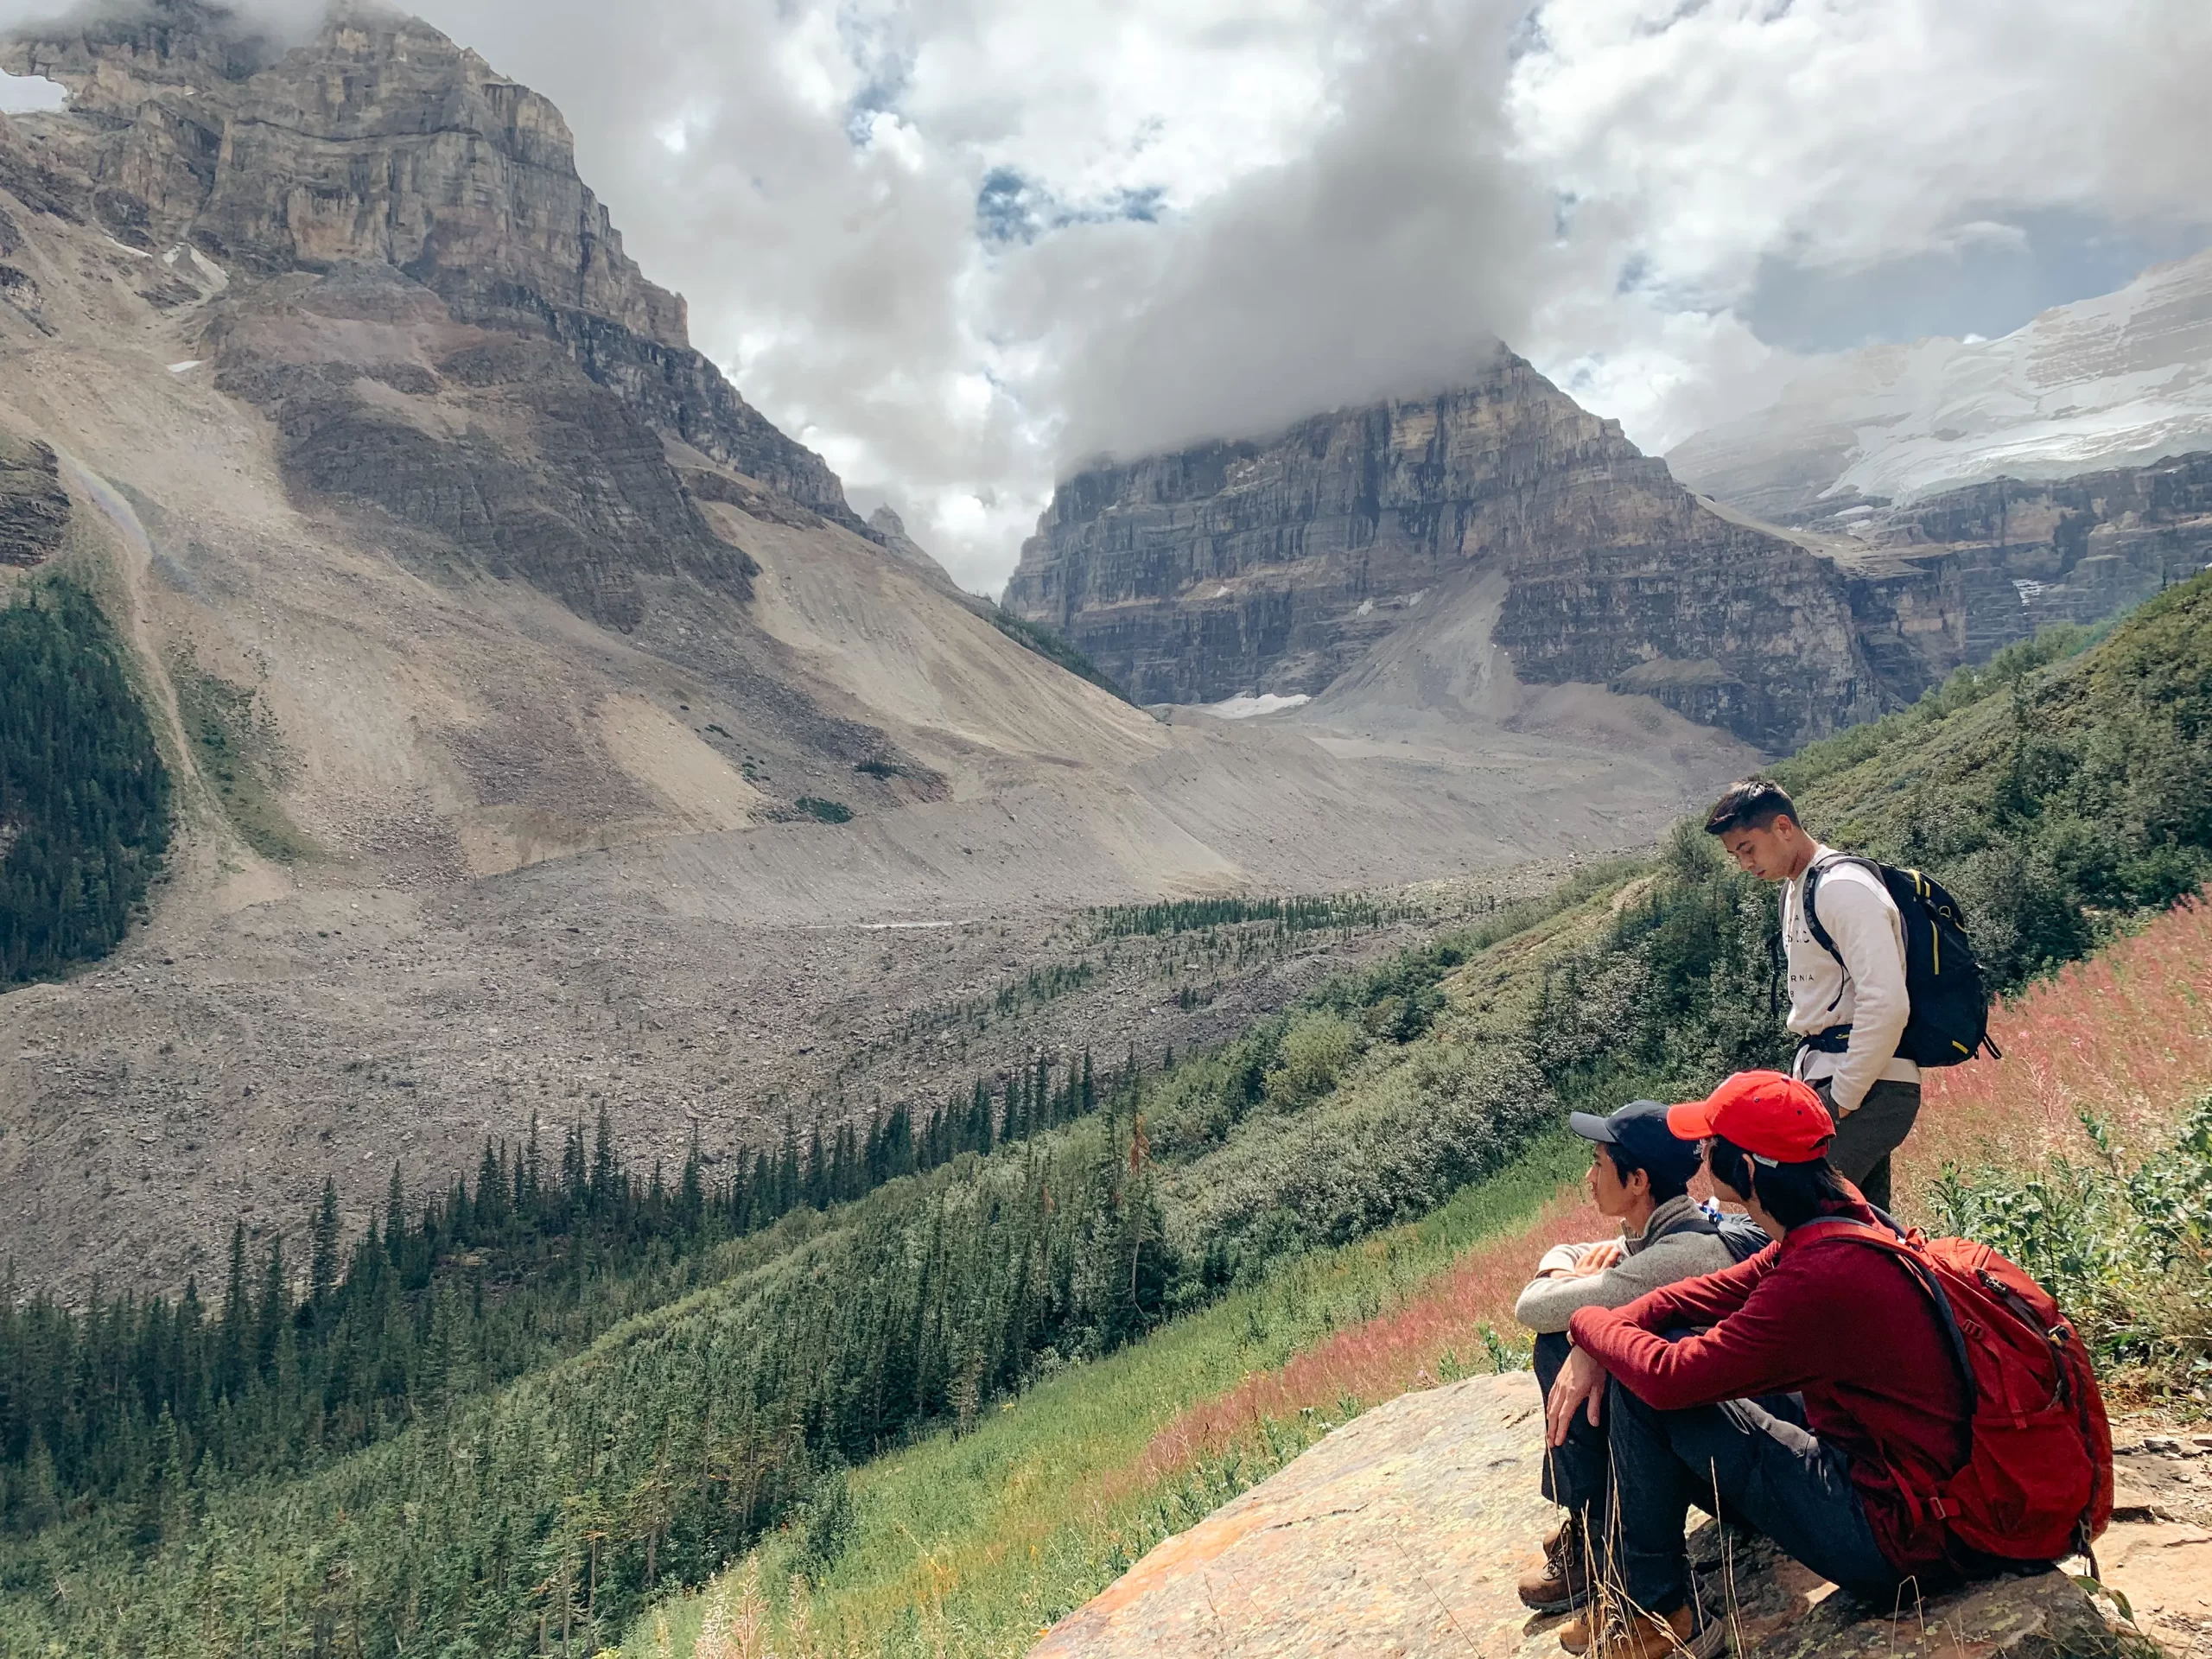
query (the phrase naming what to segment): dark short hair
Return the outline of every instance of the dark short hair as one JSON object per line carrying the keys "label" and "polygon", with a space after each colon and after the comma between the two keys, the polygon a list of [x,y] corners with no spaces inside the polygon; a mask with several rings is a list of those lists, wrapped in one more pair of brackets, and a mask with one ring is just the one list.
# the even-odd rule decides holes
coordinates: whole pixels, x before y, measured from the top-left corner
{"label": "dark short hair", "polygon": [[1840,1174],[1825,1157],[1804,1162],[1777,1164],[1763,1160],[1723,1136],[1713,1137],[1708,1160],[1714,1179],[1738,1194],[1755,1197],[1761,1206],[1787,1230],[1817,1218],[1825,1205],[1848,1201],[1851,1197]]}
{"label": "dark short hair", "polygon": [[[1656,1171],[1619,1144],[1600,1142],[1599,1147],[1611,1160],[1619,1179],[1624,1183],[1639,1169],[1647,1173],[1650,1182],[1649,1194],[1655,1204],[1661,1204],[1686,1194],[1688,1179]],[[1690,1173],[1696,1173],[1694,1166]]]}
{"label": "dark short hair", "polygon": [[1707,834],[1719,836],[1743,828],[1768,829],[1778,817],[1788,816],[1795,823],[1801,823],[1792,798],[1777,783],[1767,779],[1751,776],[1732,784],[1708,812],[1705,827]]}

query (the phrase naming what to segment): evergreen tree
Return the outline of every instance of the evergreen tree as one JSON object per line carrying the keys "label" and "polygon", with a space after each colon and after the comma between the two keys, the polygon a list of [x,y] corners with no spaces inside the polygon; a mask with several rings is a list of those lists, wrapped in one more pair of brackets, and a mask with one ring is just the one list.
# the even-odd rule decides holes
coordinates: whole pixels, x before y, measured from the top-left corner
{"label": "evergreen tree", "polygon": [[340,1225],[336,1187],[333,1178],[327,1176],[311,1231],[311,1252],[308,1302],[317,1317],[321,1317],[328,1309],[338,1282],[340,1268]]}
{"label": "evergreen tree", "polygon": [[125,653],[92,596],[67,579],[51,576],[28,588],[0,611],[0,985],[59,974],[75,962],[103,956],[120,941],[168,846],[170,781],[124,667]]}

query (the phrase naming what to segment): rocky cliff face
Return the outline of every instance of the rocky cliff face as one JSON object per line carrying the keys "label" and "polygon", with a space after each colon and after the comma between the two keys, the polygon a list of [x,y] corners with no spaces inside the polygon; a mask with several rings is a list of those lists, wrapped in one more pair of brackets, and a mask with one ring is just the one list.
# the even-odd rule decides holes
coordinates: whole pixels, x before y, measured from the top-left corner
{"label": "rocky cliff face", "polygon": [[1438,608],[1503,599],[1486,644],[1504,648],[1522,683],[1587,682],[1652,696],[1683,715],[1778,752],[1914,699],[1948,673],[2056,621],[2097,621],[2212,563],[2212,454],[2037,485],[1999,480],[1894,509],[1859,502],[1779,529],[1719,508],[1677,486],[1668,470],[1509,354],[1484,383],[1440,396],[1319,416],[1268,441],[1224,445],[1091,469],[1062,485],[1007,589],[1007,608],[1064,632],[1142,702],[1211,702],[1247,694],[1317,695],[1374,661],[1381,643]]}
{"label": "rocky cliff face", "polygon": [[0,565],[27,567],[42,563],[59,545],[67,526],[70,507],[67,494],[59,482],[56,456],[50,446],[38,441],[21,439],[0,429]]}
{"label": "rocky cliff face", "polygon": [[1243,694],[1317,695],[1389,633],[1472,571],[1500,572],[1510,584],[1493,635],[1525,682],[1590,682],[1642,694],[1769,747],[1783,747],[1878,713],[1884,694],[1861,648],[1846,589],[1832,563],[1801,544],[1709,511],[1608,423],[1590,416],[1519,359],[1503,353],[1482,383],[1439,396],[1319,416],[1268,441],[1225,444],[1088,471],[1062,485],[1007,589],[1007,608],[1064,632],[1141,702],[1212,702]]}
{"label": "rocky cliff face", "polygon": [[1961,664],[1980,661],[2055,623],[2092,623],[2122,613],[2162,588],[2212,566],[2212,452],[2044,484],[2005,479],[1931,496],[1905,509],[1861,505],[1809,520],[1805,528],[1827,537],[1847,572],[1863,645],[1890,693],[1910,698]]}
{"label": "rocky cliff face", "polygon": [[556,107],[421,22],[379,11],[342,10],[310,44],[280,56],[226,10],[190,0],[158,0],[140,12],[27,32],[0,46],[0,67],[51,78],[71,88],[72,115],[41,129],[48,149],[91,184],[89,206],[118,241],[149,251],[196,245],[232,274],[260,278],[358,265],[390,266],[435,296],[454,321],[549,340],[651,428],[841,524],[866,534],[826,463],[768,423],[688,341],[683,302],[645,279],[600,203],[575,175],[570,133]]}

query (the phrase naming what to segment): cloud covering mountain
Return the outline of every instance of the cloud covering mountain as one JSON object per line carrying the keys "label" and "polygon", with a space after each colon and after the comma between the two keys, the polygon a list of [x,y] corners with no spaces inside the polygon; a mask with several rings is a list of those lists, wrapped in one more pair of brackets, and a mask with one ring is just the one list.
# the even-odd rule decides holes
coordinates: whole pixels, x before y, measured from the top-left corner
{"label": "cloud covering mountain", "polygon": [[[421,0],[424,16],[558,102],[576,130],[580,162],[646,269],[689,296],[695,336],[772,419],[829,456],[864,505],[886,499],[969,586],[995,586],[1059,474],[1085,454],[1149,450],[1204,433],[1258,433],[1328,404],[1449,381],[1501,336],[1652,450],[1765,399],[1813,352],[1933,332],[2005,333],[2043,308],[2120,286],[2144,264],[2212,241],[2211,11],[2196,0]],[[256,15],[297,29],[319,7],[264,0]]]}

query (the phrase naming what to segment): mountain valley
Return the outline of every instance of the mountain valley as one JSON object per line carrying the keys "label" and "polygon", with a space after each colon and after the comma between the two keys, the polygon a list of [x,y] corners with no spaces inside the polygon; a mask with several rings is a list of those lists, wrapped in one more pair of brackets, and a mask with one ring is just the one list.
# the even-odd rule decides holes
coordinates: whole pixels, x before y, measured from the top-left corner
{"label": "mountain valley", "polygon": [[[10,366],[0,389],[0,585],[71,582],[97,594],[120,635],[174,783],[177,833],[145,921],[99,972],[0,1001],[0,1188],[15,1218],[0,1240],[29,1280],[170,1283],[219,1248],[234,1215],[283,1227],[336,1171],[355,1225],[397,1162],[412,1185],[473,1166],[480,1145],[601,1097],[640,1156],[772,1139],[785,1115],[965,1089],[976,1071],[1091,1037],[1067,1002],[982,1053],[887,1052],[877,1038],[1066,961],[1084,906],[1215,893],[1382,888],[1636,845],[1750,752],[1648,700],[1568,688],[1557,719],[1437,722],[1370,739],[1140,710],[1020,645],[888,522],[863,523],[820,459],[774,430],[685,340],[683,302],[646,281],[574,168],[558,112],[424,24],[351,11],[287,54],[196,0],[166,0],[143,13],[16,37],[0,58],[71,87],[70,110],[0,121],[0,344]],[[1115,1045],[1186,1042],[1220,1024],[1177,1007],[1116,1028]],[[618,1006],[683,1034],[658,1048],[612,1041]]]}

